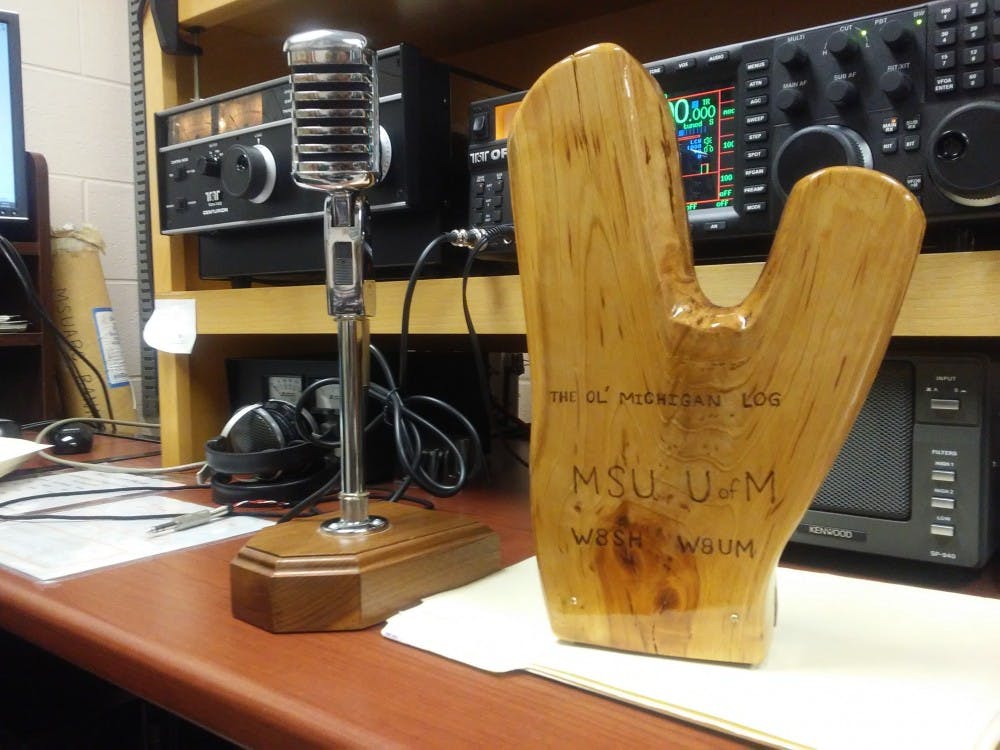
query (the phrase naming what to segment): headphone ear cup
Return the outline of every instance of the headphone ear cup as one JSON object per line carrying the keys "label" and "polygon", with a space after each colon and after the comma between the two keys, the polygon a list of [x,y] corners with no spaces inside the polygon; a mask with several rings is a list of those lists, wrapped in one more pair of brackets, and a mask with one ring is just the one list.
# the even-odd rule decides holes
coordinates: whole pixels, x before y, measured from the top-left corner
{"label": "headphone ear cup", "polygon": [[[225,425],[220,435],[206,442],[206,462],[213,471],[223,475],[242,475],[255,476],[261,480],[272,481],[278,478],[314,470],[322,461],[323,449],[301,438],[296,419],[296,407],[287,401],[272,399],[265,402],[242,407],[235,412]],[[302,416],[306,428],[316,430],[315,421],[307,413]]]}
{"label": "headphone ear cup", "polygon": [[261,403],[245,406],[237,410],[223,428],[221,435],[232,452],[247,453],[287,447],[301,439],[295,418],[295,406],[285,401],[274,399]]}
{"label": "headphone ear cup", "polygon": [[286,446],[296,441],[302,440],[296,421],[295,406],[289,402],[277,399],[270,399],[260,406],[270,414],[281,432],[283,440]]}

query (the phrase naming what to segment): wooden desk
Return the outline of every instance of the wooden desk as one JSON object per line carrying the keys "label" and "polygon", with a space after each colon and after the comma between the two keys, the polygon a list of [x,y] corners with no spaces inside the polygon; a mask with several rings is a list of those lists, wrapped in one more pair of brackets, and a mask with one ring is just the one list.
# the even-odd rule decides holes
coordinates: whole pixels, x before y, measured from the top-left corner
{"label": "wooden desk", "polygon": [[[230,617],[228,563],[245,540],[236,539],[109,569],[47,585],[0,570],[0,626],[85,669],[237,743],[260,748],[530,746],[729,748],[746,747],[745,743],[524,673],[493,675],[384,639],[377,627],[358,632],[273,635]],[[440,510],[474,514],[493,527],[501,537],[504,563],[513,563],[532,554],[525,473],[497,470],[497,483],[437,503]],[[1000,566],[995,562],[981,574],[921,568],[934,586],[1000,596]],[[100,448],[112,455],[124,453],[122,440],[101,441]],[[883,567],[885,576],[909,567],[893,561]],[[796,564],[812,565],[807,552],[796,551]],[[190,491],[185,499],[206,499],[202,491]]]}

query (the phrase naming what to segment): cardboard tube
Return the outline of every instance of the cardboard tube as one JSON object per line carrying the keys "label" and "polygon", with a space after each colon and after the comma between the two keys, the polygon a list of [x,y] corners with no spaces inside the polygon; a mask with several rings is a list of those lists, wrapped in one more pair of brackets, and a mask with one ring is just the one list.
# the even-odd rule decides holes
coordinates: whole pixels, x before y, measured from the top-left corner
{"label": "cardboard tube", "polygon": [[[52,252],[54,319],[63,334],[100,372],[109,394],[106,398],[95,373],[77,357],[73,358],[85,389],[103,417],[133,421],[137,419],[133,395],[99,256],[104,250],[104,241],[96,229],[86,225],[82,227],[69,226],[52,231]],[[93,416],[66,363],[60,358],[58,364],[58,383],[66,417]]]}

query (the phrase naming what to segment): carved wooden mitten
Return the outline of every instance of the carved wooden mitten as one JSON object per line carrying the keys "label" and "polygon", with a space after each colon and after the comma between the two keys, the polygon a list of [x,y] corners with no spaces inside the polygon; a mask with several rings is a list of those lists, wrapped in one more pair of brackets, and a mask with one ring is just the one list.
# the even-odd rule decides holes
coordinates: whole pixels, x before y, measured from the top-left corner
{"label": "carved wooden mitten", "polygon": [[562,639],[641,652],[743,663],[760,663],[765,657],[775,616],[773,574],[780,554],[837,455],[880,364],[922,240],[925,219],[910,192],[884,174],[857,168],[831,168],[806,177],[793,190],[762,276],[742,305],[716,307],[701,292],[694,271],[673,125],[660,87],[634,59],[614,45],[598,45],[557,63],[534,84],[516,115],[509,144],[512,194],[532,378],[531,502],[539,565],[552,628]]}

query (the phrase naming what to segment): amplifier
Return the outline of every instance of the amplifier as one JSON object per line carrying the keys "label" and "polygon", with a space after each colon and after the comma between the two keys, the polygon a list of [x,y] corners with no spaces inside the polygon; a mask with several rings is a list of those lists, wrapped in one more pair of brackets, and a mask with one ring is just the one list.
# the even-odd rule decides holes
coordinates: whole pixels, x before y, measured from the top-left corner
{"label": "amplifier", "polygon": [[[882,171],[909,187],[920,199],[929,222],[928,242],[936,225],[961,226],[968,232],[996,233],[1000,207],[1000,154],[994,146],[1000,123],[1000,4],[996,0],[941,1],[655,61],[645,66],[664,90],[676,127],[688,214],[697,260],[733,260],[747,248],[766,254],[769,244],[740,242],[738,252],[728,240],[772,236],[789,191],[798,178],[825,166],[858,165]],[[475,102],[469,110],[470,223],[477,226],[511,222],[506,159],[506,133],[524,92]],[[974,234],[963,241],[970,247],[940,249],[974,249]]]}
{"label": "amplifier", "polygon": [[[323,269],[321,216],[325,194],[299,188],[291,178],[290,81],[285,77],[155,113],[161,233],[198,235],[201,276],[208,278],[230,278],[318,272]],[[383,131],[383,160],[389,167],[382,181],[368,193],[375,264],[384,278],[397,270],[405,276],[426,243],[443,230],[465,223],[465,191],[464,148],[457,153],[452,143],[450,84],[451,71],[406,44],[378,51],[379,116]]]}
{"label": "amplifier", "polygon": [[1000,537],[997,480],[1000,457],[1000,384],[995,363],[980,354],[925,355],[890,353],[884,361],[864,405],[834,465],[790,541],[964,567],[980,567],[988,561]]}

